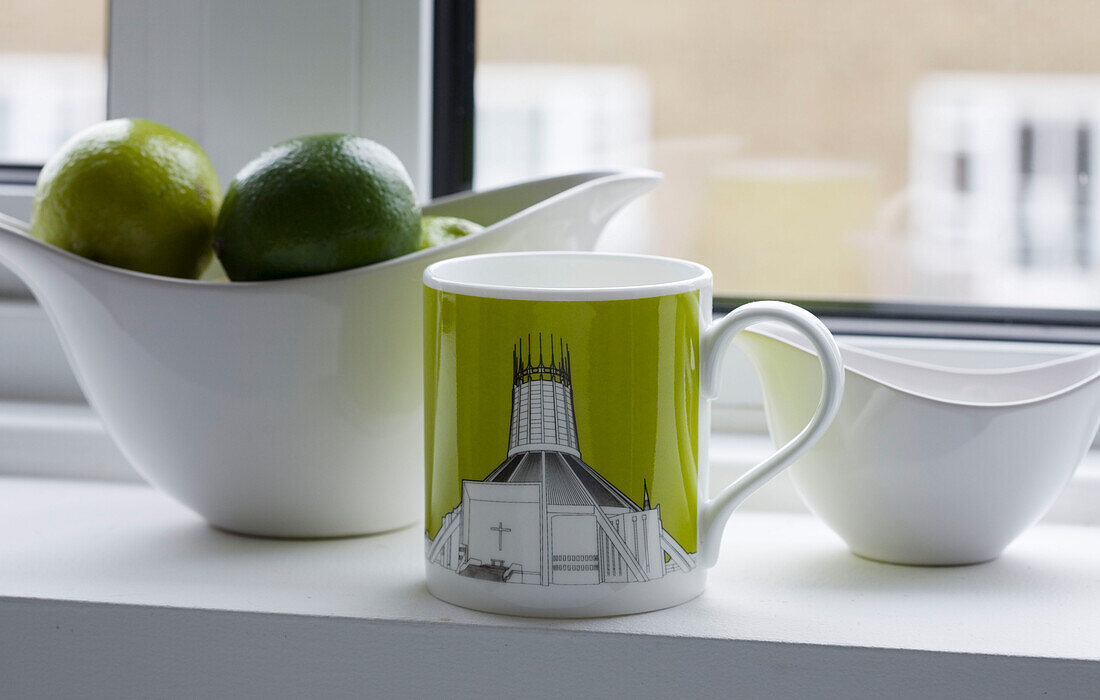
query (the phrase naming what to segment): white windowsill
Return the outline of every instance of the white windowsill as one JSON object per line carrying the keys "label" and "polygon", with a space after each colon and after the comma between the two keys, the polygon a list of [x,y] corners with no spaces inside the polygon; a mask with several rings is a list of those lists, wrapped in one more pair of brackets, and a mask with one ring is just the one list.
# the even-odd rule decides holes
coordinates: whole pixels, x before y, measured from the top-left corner
{"label": "white windowsill", "polygon": [[544,681],[564,697],[593,683],[613,683],[624,694],[666,695],[685,685],[716,692],[775,697],[911,696],[1085,696],[1100,679],[1100,619],[1096,583],[1100,578],[1100,528],[1043,524],[1023,536],[996,562],[971,567],[918,569],[859,560],[818,520],[802,514],[747,512],[735,513],[705,595],[678,608],[641,615],[580,621],[538,620],[480,614],[432,599],[423,584],[422,533],[415,527],[374,537],[319,541],[281,541],[246,538],[217,532],[155,490],[139,484],[8,477],[0,477],[0,677],[17,678],[36,694],[152,695],[169,688],[222,696],[248,688],[251,695],[349,692],[412,696],[473,691],[493,678],[493,687],[537,688]]}

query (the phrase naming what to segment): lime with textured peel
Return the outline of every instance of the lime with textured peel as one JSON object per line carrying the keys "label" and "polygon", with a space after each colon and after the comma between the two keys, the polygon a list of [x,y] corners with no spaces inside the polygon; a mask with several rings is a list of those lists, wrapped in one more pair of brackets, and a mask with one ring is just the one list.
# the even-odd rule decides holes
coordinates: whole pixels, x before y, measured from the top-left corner
{"label": "lime with textured peel", "polygon": [[194,141],[168,127],[145,119],[114,119],[76,133],[44,166],[39,176],[33,204],[31,230],[35,237],[91,260],[146,273],[196,279],[207,266],[212,256],[212,234],[222,196],[217,175],[208,157]]}
{"label": "lime with textured peel", "polygon": [[321,274],[362,266],[416,251],[420,240],[420,214],[410,178],[401,161],[387,148],[366,138],[342,134],[323,134],[292,139],[273,146],[243,168],[229,186],[215,227],[214,250],[231,281],[256,281]]}
{"label": "lime with textured peel", "polygon": [[471,234],[484,230],[483,226],[468,220],[456,217],[442,216],[422,216],[421,221],[421,231],[419,249],[423,249],[443,245]]}

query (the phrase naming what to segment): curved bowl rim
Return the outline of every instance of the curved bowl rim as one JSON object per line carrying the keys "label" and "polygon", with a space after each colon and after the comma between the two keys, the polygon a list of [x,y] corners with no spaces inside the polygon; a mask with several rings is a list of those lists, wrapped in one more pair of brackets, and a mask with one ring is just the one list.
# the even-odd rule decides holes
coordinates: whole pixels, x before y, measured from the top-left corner
{"label": "curved bowl rim", "polygon": [[[1100,368],[1081,379],[1057,390],[1031,398],[1011,401],[972,401],[947,399],[898,385],[872,376],[868,373],[845,364],[844,368],[846,372],[903,395],[935,404],[980,409],[1000,409],[1035,405],[1050,401],[1072,392],[1100,378]],[[1100,349],[1092,349],[1072,356],[1039,362],[1011,368],[966,370],[937,365],[844,345],[844,349],[854,353],[886,360],[899,364],[961,375],[1006,375],[1021,371],[1033,371],[1080,361],[1086,358],[1100,355]],[[754,334],[786,345],[807,355],[815,356],[812,351],[767,332],[756,329],[746,329],[746,333]]]}
{"label": "curved bowl rim", "polygon": [[435,199],[423,204],[422,209],[563,178],[587,176],[591,178],[539,201],[498,221],[478,232],[439,246],[415,251],[392,259],[337,271],[306,276],[257,281],[218,281],[178,278],[135,271],[87,259],[32,237],[26,223],[4,215],[4,219],[26,228],[25,238],[45,251],[98,271],[139,282],[163,286],[175,286],[192,290],[212,290],[229,293],[263,290],[285,291],[296,286],[323,284],[430,259],[434,256],[455,252],[490,237],[506,225],[547,207],[564,197],[609,181],[624,179],[641,179],[658,183],[663,177],[659,172],[646,169],[582,171],[530,179],[487,190],[459,193]]}

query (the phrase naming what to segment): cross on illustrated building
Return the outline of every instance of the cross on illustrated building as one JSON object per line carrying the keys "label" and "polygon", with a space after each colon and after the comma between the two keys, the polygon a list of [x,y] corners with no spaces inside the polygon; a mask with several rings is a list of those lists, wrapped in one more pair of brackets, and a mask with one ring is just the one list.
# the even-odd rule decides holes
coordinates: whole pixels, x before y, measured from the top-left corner
{"label": "cross on illustrated building", "polygon": [[651,505],[647,484],[643,481],[643,504],[637,505],[584,461],[581,455],[573,399],[570,351],[559,338],[557,350],[551,335],[549,363],[545,363],[540,333],[537,363],[533,362],[530,335],[525,359],[522,339],[513,349],[512,405],[507,456],[483,481],[463,480],[461,503],[444,516],[435,538],[427,540],[427,561],[471,578],[502,582],[544,585],[647,581],[695,568],[695,559],[662,527],[660,505]]}

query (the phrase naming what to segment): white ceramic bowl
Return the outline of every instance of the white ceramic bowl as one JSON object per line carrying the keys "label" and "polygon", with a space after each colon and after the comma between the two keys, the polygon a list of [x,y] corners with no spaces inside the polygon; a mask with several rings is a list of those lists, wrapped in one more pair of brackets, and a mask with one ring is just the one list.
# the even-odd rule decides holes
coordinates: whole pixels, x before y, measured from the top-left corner
{"label": "white ceramic bowl", "polygon": [[115,442],[141,475],[218,527],[242,533],[284,537],[340,536],[383,531],[416,522],[422,510],[422,272],[428,264],[447,257],[492,251],[591,248],[610,217],[624,205],[657,184],[659,175],[643,171],[587,173],[540,180],[489,192],[451,197],[427,205],[424,213],[457,215],[491,225],[483,232],[448,245],[366,267],[319,276],[257,283],[210,283],[151,276],[94,263],[0,227],[0,259],[23,279],[42,305],[59,334],[76,378]]}
{"label": "white ceramic bowl", "polygon": [[[852,552],[872,559],[905,564],[934,565],[968,564],[992,559],[1047,511],[1067,483],[1091,443],[1100,422],[1100,355],[1097,351],[1023,368],[994,370],[966,370],[938,367],[840,345],[846,368],[845,395],[838,416],[825,436],[791,469],[794,482],[805,503],[847,542]],[[817,359],[804,341],[778,326],[741,333],[737,341],[752,357],[762,382],[769,428],[777,445],[791,439],[813,412],[821,383]]]}

